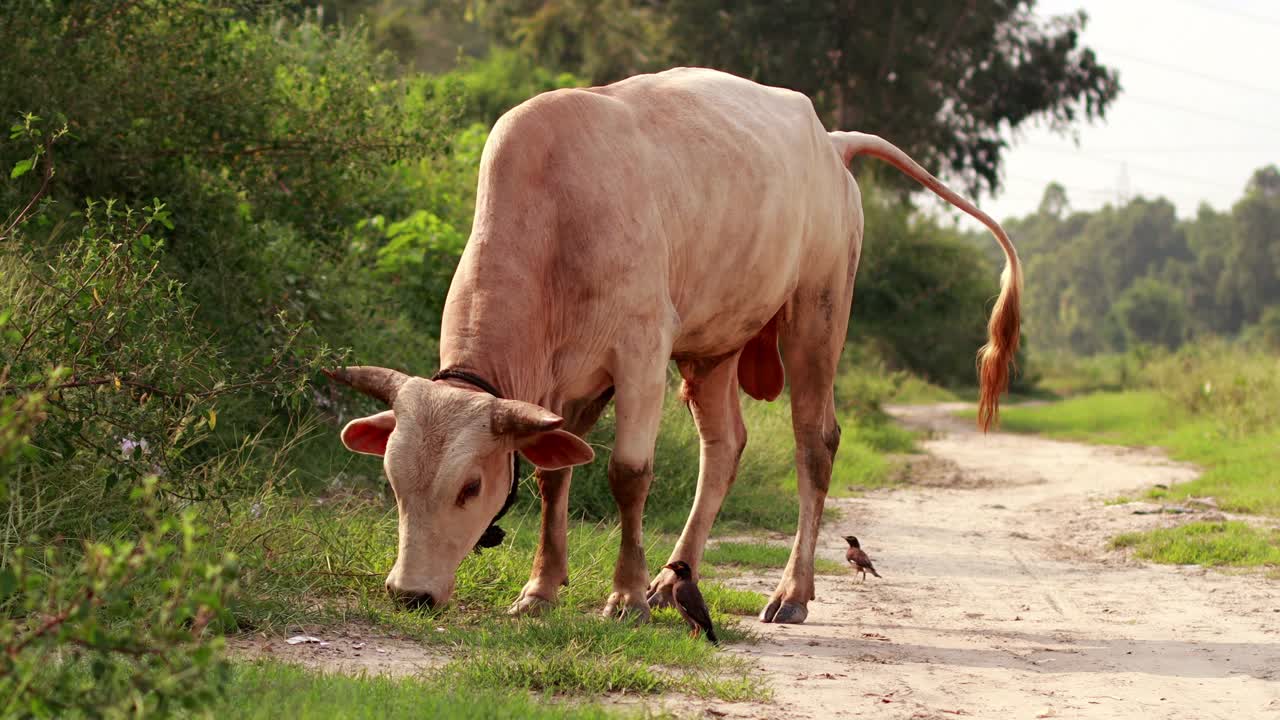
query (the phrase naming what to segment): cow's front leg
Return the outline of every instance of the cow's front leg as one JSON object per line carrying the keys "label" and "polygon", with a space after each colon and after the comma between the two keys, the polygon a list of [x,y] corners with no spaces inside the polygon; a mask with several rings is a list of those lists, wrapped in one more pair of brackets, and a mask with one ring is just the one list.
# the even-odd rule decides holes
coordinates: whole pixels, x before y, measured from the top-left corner
{"label": "cow's front leg", "polygon": [[[572,468],[551,471],[539,470],[536,475],[541,495],[541,527],[540,540],[534,559],[530,578],[508,612],[514,615],[537,614],[556,603],[560,587],[568,584],[567,528],[568,512],[568,497],[572,474]],[[613,395],[613,388],[592,399],[567,403],[563,411],[566,430],[584,438],[595,424]]]}
{"label": "cow's front leg", "polygon": [[[746,443],[747,436],[737,392],[738,376],[738,355],[712,365],[693,362],[679,364],[684,380],[684,395],[687,400],[700,436],[700,469],[696,494],[688,520],[668,562],[683,561],[689,564],[696,580],[700,562],[709,533],[724,499],[736,476],[739,460]],[[670,606],[675,574],[665,567],[650,584],[648,601],[651,607]]]}
{"label": "cow's front leg", "polygon": [[648,574],[643,545],[643,514],[649,488],[653,478],[653,456],[662,413],[662,407],[665,390],[665,365],[659,365],[645,374],[645,379],[625,383],[616,377],[616,440],[608,472],[610,488],[619,508],[621,531],[620,549],[614,575],[613,590],[602,612],[606,617],[629,616],[644,620],[650,616],[647,598]]}
{"label": "cow's front leg", "polygon": [[530,578],[523,588],[519,597],[507,612],[513,615],[535,615],[552,606],[556,603],[560,586],[568,585],[567,524],[567,504],[572,468],[550,471],[538,470],[537,478],[542,498],[541,530],[539,543],[534,559]]}

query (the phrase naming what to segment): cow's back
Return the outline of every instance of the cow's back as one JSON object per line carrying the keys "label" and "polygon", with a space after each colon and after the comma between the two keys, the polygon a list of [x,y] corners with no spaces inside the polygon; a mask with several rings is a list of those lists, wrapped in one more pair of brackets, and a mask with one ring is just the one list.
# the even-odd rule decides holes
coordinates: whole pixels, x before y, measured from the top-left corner
{"label": "cow's back", "polygon": [[[475,229],[458,274],[518,272],[550,275],[557,296],[544,300],[571,323],[605,322],[614,330],[663,309],[673,313],[677,328],[673,352],[689,355],[717,354],[738,347],[776,313],[807,274],[843,272],[848,263],[856,210],[849,201],[856,190],[806,96],[760,85],[725,73],[697,68],[681,68],[596,88],[553,91],[536,97],[503,116],[495,127],[482,159]],[[500,249],[509,262],[482,262],[478,248]]]}

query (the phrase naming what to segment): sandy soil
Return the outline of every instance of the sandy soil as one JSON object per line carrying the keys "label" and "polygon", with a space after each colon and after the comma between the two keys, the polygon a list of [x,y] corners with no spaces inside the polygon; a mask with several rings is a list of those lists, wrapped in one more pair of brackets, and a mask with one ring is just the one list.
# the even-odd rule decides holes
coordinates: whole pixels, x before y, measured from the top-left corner
{"label": "sandy soil", "polygon": [[[1210,503],[1188,503],[1190,515],[1134,514],[1155,507],[1142,503],[1105,506],[1104,499],[1193,478],[1195,470],[1148,451],[1090,446],[1001,433],[984,436],[949,415],[959,404],[891,408],[900,422],[934,431],[924,447],[931,457],[915,463],[911,473],[925,484],[837,502],[845,509],[843,521],[822,529],[821,553],[842,560],[844,534],[857,534],[884,578],[860,584],[849,576],[820,577],[807,624],[800,626],[753,625],[765,638],[759,645],[734,648],[768,675],[776,694],[771,706],[680,701],[665,706],[715,717],[788,718],[1280,718],[1280,583],[1259,573],[1233,573],[1144,564],[1105,547],[1114,533],[1222,516]],[[768,592],[777,580],[775,576],[740,580],[747,587]]]}
{"label": "sandy soil", "polygon": [[[288,636],[244,635],[228,638],[228,649],[233,656],[246,659],[269,659],[301,665],[312,670],[360,675],[408,676],[447,662],[447,656],[412,640],[395,637],[362,625],[350,624],[339,627],[308,628],[296,627]],[[288,638],[305,638],[319,641],[290,643]]]}

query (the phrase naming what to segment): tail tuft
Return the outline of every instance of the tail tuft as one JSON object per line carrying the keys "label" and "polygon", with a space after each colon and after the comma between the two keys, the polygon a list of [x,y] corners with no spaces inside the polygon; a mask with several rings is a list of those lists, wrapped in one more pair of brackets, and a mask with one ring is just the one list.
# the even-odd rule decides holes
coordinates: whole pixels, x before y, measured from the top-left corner
{"label": "tail tuft", "polygon": [[1010,373],[1020,341],[1020,297],[1022,286],[1021,269],[1015,254],[1010,254],[1001,281],[1001,290],[988,324],[988,342],[978,352],[977,368],[981,384],[978,418],[978,423],[985,433],[993,423],[998,424],[999,396],[1008,390]]}

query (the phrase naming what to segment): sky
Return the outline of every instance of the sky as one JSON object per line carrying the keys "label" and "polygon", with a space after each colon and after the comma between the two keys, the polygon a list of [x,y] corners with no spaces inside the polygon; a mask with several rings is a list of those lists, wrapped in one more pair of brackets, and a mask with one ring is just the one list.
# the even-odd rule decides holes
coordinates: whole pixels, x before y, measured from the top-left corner
{"label": "sky", "polygon": [[[1082,37],[1083,44],[1094,49],[1102,63],[1119,71],[1122,91],[1102,121],[1075,126],[1075,140],[1055,134],[1042,126],[1020,129],[1005,157],[1000,194],[980,197],[978,205],[998,220],[1034,213],[1048,181],[1064,184],[1072,210],[1092,210],[1127,196],[1165,197],[1175,204],[1179,217],[1193,217],[1202,202],[1224,211],[1239,199],[1254,169],[1280,161],[1280,0],[1039,0],[1036,13],[1043,17],[1085,10],[1089,18]],[[966,217],[960,227],[982,229]]]}

